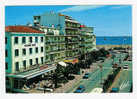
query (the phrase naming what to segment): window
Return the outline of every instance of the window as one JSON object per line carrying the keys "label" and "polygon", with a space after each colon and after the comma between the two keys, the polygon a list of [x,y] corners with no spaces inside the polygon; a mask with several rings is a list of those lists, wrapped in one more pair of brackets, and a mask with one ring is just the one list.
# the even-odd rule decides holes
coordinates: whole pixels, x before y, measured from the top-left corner
{"label": "window", "polygon": [[46,59],[47,61],[49,57],[46,55]]}
{"label": "window", "polygon": [[29,40],[31,44],[32,42],[32,37],[29,37]]}
{"label": "window", "polygon": [[32,48],[29,48],[29,53],[32,54]]}
{"label": "window", "polygon": [[35,42],[38,43],[38,37],[35,37]]}
{"label": "window", "polygon": [[17,49],[15,49],[15,56],[19,56],[19,50]]}
{"label": "window", "polygon": [[5,66],[6,64],[6,70],[8,70],[8,63],[6,62]]}
{"label": "window", "polygon": [[41,52],[43,52],[43,47],[41,47]]}
{"label": "window", "polygon": [[30,65],[32,65],[32,59],[29,60]]}
{"label": "window", "polygon": [[26,43],[26,38],[24,37],[22,37],[22,42],[23,44]]}
{"label": "window", "polygon": [[5,56],[8,57],[8,51],[6,49],[5,54]]}
{"label": "window", "polygon": [[36,58],[36,64],[38,64],[38,58]]}
{"label": "window", "polygon": [[17,79],[15,77],[14,82],[14,88],[17,89],[18,89],[18,87],[19,83]]}
{"label": "window", "polygon": [[55,37],[55,42],[57,39],[57,37]]}
{"label": "window", "polygon": [[5,44],[7,44],[7,37],[5,37]]}
{"label": "window", "polygon": [[26,55],[26,49],[22,49],[22,54],[25,55]]}
{"label": "window", "polygon": [[23,64],[24,69],[26,69],[26,59],[25,61],[24,59]]}
{"label": "window", "polygon": [[43,65],[43,57],[41,57],[41,62]]}
{"label": "window", "polygon": [[18,44],[18,37],[15,37],[14,39],[14,43],[17,44]]}
{"label": "window", "polygon": [[17,62],[16,61],[15,66],[16,71],[19,71],[19,62]]}
{"label": "window", "polygon": [[10,81],[8,77],[6,77],[6,84],[9,85],[10,85]]}
{"label": "window", "polygon": [[35,20],[38,18],[34,17],[34,21]]}
{"label": "window", "polygon": [[51,73],[53,73],[53,70],[51,70]]}
{"label": "window", "polygon": [[43,42],[43,37],[41,37],[41,42]]}
{"label": "window", "polygon": [[36,52],[37,54],[38,52],[38,48],[37,46],[35,50]]}

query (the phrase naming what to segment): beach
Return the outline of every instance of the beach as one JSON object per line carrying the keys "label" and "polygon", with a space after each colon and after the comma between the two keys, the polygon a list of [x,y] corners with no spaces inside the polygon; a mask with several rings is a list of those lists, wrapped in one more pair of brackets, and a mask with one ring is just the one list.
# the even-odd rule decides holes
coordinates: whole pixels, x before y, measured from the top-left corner
{"label": "beach", "polygon": [[121,47],[125,48],[130,47],[131,49],[132,45],[96,45],[96,47],[100,49],[100,48],[111,49],[109,48]]}

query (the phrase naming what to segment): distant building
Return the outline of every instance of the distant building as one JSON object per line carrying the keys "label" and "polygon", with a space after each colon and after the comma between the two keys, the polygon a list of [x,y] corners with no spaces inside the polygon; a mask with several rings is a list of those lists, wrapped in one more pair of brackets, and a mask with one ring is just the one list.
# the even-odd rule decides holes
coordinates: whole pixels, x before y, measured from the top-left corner
{"label": "distant building", "polygon": [[34,16],[34,26],[41,26],[54,27],[60,30],[60,34],[63,35],[74,35],[78,34],[78,28],[80,25],[77,21],[73,19],[69,16],[61,14],[61,13],[48,12],[46,13],[45,13],[41,15]]}
{"label": "distant building", "polygon": [[81,53],[85,53],[85,54],[90,52],[94,50],[96,50],[96,38],[94,34],[93,33],[93,27],[87,27],[83,25],[80,25],[80,41]]}

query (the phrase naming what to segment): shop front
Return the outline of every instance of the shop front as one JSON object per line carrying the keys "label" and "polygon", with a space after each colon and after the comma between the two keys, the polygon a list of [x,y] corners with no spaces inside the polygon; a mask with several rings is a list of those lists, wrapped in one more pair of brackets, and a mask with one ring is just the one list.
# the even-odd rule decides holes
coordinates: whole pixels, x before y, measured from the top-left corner
{"label": "shop front", "polygon": [[33,70],[29,71],[16,74],[12,74],[6,75],[6,88],[11,91],[14,92],[30,92],[28,91],[34,88],[39,87],[40,87],[41,82],[46,79],[44,78],[45,76],[46,75],[53,72],[56,68],[56,66],[49,66],[45,65],[47,66],[42,66],[38,69]]}

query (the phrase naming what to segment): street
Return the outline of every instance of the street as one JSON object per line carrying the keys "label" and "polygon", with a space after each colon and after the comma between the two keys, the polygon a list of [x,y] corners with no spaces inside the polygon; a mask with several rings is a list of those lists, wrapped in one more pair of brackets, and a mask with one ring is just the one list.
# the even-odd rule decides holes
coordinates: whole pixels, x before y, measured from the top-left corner
{"label": "street", "polygon": [[114,87],[117,88],[119,88],[119,91],[120,93],[125,92],[123,93],[128,92],[129,92],[132,84],[132,62],[130,61],[125,61],[125,63],[124,61],[122,65],[125,66],[123,65],[128,64],[129,68],[128,70],[122,70],[122,71],[119,78],[115,83]]}
{"label": "street", "polygon": [[[95,88],[102,88],[102,85],[101,82],[102,84],[105,79],[107,79],[107,76],[112,73],[113,70],[112,65],[112,60],[111,58],[107,58],[106,60],[105,58],[105,61],[101,63],[98,63],[97,70],[96,68],[93,72],[89,72],[89,78],[87,79],[81,79],[80,82],[65,92],[68,93],[72,93],[77,89],[79,85],[83,85],[85,86],[85,90],[84,93],[88,93],[92,91]],[[132,81],[132,76],[131,78],[132,74],[132,67],[131,62],[124,61],[120,62],[122,63],[120,64],[119,63],[119,61],[120,57],[122,61],[124,59],[126,55],[126,53],[122,53],[120,54],[114,54],[117,56],[114,58],[114,62],[118,64],[120,66],[124,66],[122,65],[128,64],[130,66],[129,70],[122,70],[121,74],[120,75],[120,79],[119,77],[117,82],[116,80],[116,83],[114,87],[119,87],[120,89],[119,93],[120,92],[125,92],[126,90],[127,89],[130,89],[126,87],[131,86],[130,82]],[[98,66],[102,65],[102,69]],[[129,90],[128,90],[127,90],[128,93]]]}

